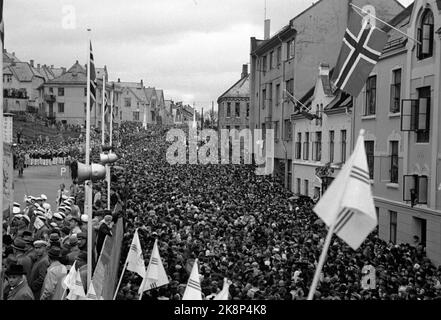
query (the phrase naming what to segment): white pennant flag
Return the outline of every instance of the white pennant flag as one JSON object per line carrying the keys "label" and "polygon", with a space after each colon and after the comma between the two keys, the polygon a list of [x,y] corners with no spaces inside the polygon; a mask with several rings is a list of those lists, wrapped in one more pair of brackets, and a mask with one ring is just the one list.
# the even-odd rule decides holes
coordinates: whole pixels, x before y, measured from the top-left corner
{"label": "white pennant flag", "polygon": [[372,195],[369,172],[364,143],[364,130],[361,130],[355,149],[348,162],[346,163],[337,177],[317,204],[314,209],[315,213],[330,227],[335,223],[334,232],[354,250],[357,250],[369,234],[374,230],[377,225],[377,220],[375,207]]}
{"label": "white pennant flag", "polygon": [[64,289],[69,289],[73,288],[75,284],[76,274],[77,272],[75,268],[76,262],[75,260],[74,262],[70,269],[68,274],[67,275],[64,279],[62,283],[63,290]]}
{"label": "white pennant flag", "polygon": [[98,295],[97,297],[96,292],[94,288],[93,283],[91,283],[89,289],[88,288],[87,299],[85,300],[104,300],[103,297],[98,298]]}
{"label": "white pennant flag", "polygon": [[215,296],[213,300],[229,300],[229,288],[232,282],[225,278],[224,281],[223,289]]}
{"label": "white pennant flag", "polygon": [[198,259],[195,259],[191,273],[184,293],[182,300],[202,300],[202,295],[201,291],[200,278],[198,268]]}
{"label": "white pennant flag", "polygon": [[168,278],[160,257],[157,242],[159,241],[155,240],[154,246],[152,252],[145,276],[141,285],[139,289],[139,294],[143,293],[142,292],[157,288],[168,284],[169,280]]}
{"label": "white pennant flag", "polygon": [[84,300],[85,297],[86,299],[86,293],[85,295],[83,284],[81,279],[80,272],[76,272],[76,276],[74,285],[71,289],[70,287],[70,291],[67,297],[68,300]]}
{"label": "white pennant flag", "polygon": [[140,276],[144,278],[146,270],[145,269],[145,265],[144,261],[140,242],[137,228],[136,230],[128,253],[127,260],[127,270],[138,273]]}

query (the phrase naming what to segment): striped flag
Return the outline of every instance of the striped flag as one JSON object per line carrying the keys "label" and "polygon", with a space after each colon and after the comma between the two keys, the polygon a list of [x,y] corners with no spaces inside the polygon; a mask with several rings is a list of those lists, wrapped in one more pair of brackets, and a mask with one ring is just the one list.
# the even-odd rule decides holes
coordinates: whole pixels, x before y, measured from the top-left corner
{"label": "striped flag", "polygon": [[136,230],[128,253],[127,260],[127,270],[137,273],[142,277],[144,278],[145,274],[145,265],[143,257],[142,251],[137,228]]}
{"label": "striped flag", "polygon": [[157,288],[168,284],[169,282],[168,278],[160,257],[157,243],[156,239],[154,245],[151,256],[149,264],[147,268],[146,274],[140,287],[139,288],[139,294],[143,293],[142,292]]}
{"label": "striped flag", "polygon": [[0,37],[2,44],[3,49],[4,47],[4,26],[3,11],[3,7],[4,1],[2,0],[0,0]]}
{"label": "striped flag", "polygon": [[202,295],[200,282],[200,278],[198,268],[198,259],[195,259],[195,261],[193,265],[192,271],[189,278],[182,300],[202,300]]}
{"label": "striped flag", "polygon": [[[334,86],[344,91],[354,97],[357,97],[360,93],[374,67],[380,58],[383,49],[387,41],[388,37],[386,33],[375,27],[375,19],[368,16],[362,16],[352,8],[348,22],[348,25],[343,40],[343,44],[339,56],[331,81]],[[371,14],[375,17],[375,9],[371,6],[366,6],[362,10],[372,10]]]}
{"label": "striped flag", "polygon": [[95,68],[93,52],[92,47],[92,43],[90,42],[90,91],[90,108],[92,111],[93,107],[93,106],[96,102],[96,93],[97,83],[96,72]]}
{"label": "striped flag", "polygon": [[315,213],[329,226],[334,225],[334,233],[347,243],[353,250],[357,250],[369,234],[374,230],[377,225],[377,219],[375,207],[371,189],[370,178],[364,143],[364,130],[361,130],[355,149],[351,157],[337,177],[317,204],[314,209]]}

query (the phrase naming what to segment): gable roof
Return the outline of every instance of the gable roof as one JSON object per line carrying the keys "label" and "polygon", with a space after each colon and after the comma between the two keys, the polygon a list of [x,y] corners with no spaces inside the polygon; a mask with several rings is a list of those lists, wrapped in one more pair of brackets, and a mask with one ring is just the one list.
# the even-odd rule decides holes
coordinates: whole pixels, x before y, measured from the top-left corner
{"label": "gable roof", "polygon": [[147,101],[156,100],[157,96],[157,94],[156,89],[151,87],[146,87],[148,88],[144,88],[144,93],[147,100]]}
{"label": "gable roof", "polygon": [[9,68],[9,69],[12,74],[16,77],[18,81],[23,82],[30,82],[32,81],[34,77],[39,77],[43,79],[45,78],[38,72],[39,71],[33,69],[29,63],[25,62],[15,62],[7,67]]}
{"label": "gable roof", "polygon": [[9,64],[13,62],[21,62],[16,56],[6,51],[4,51],[3,54],[3,63],[8,64]]}
{"label": "gable roof", "polygon": [[324,110],[327,111],[345,107],[347,108],[351,108],[352,106],[353,101],[352,96],[343,91],[342,91],[338,89],[335,93],[335,99],[326,106],[325,106]]}
{"label": "gable roof", "polygon": [[225,98],[249,98],[250,96],[250,86],[249,82],[250,74],[247,74],[246,76],[242,78],[234,84],[225,92],[218,98],[218,103],[220,102],[219,101]]}

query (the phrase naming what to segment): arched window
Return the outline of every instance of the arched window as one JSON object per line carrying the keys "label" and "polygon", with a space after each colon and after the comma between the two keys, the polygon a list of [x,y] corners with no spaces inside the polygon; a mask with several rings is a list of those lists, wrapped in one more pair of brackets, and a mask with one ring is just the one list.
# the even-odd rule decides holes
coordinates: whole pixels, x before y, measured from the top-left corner
{"label": "arched window", "polygon": [[418,44],[417,55],[418,59],[425,59],[433,56],[434,29],[434,19],[433,14],[431,10],[427,9],[423,14],[421,20],[420,26],[418,29],[418,40],[422,44]]}

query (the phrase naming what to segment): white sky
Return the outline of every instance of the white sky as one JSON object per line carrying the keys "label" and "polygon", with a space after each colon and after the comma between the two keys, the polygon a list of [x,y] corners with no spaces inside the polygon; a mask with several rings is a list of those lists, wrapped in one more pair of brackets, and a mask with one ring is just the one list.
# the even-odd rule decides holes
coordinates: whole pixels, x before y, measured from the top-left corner
{"label": "white sky", "polygon": [[[241,77],[242,64],[249,63],[250,37],[263,38],[264,0],[80,0],[8,0],[4,6],[5,34],[5,48],[10,52],[15,52],[18,58],[25,62],[33,59],[37,63],[69,68],[76,60],[85,65],[87,57],[87,28],[92,28],[92,38],[96,67],[107,65],[111,80],[136,81],[143,79],[145,85],[164,89],[166,98],[191,104],[195,102],[197,109],[211,107],[211,101],[216,102],[217,98]],[[289,20],[312,4],[313,0],[267,0],[267,17],[271,19],[271,35],[287,24]],[[76,29],[62,28],[66,17],[66,5],[75,8]],[[399,0],[403,5],[408,6],[413,0]]]}

